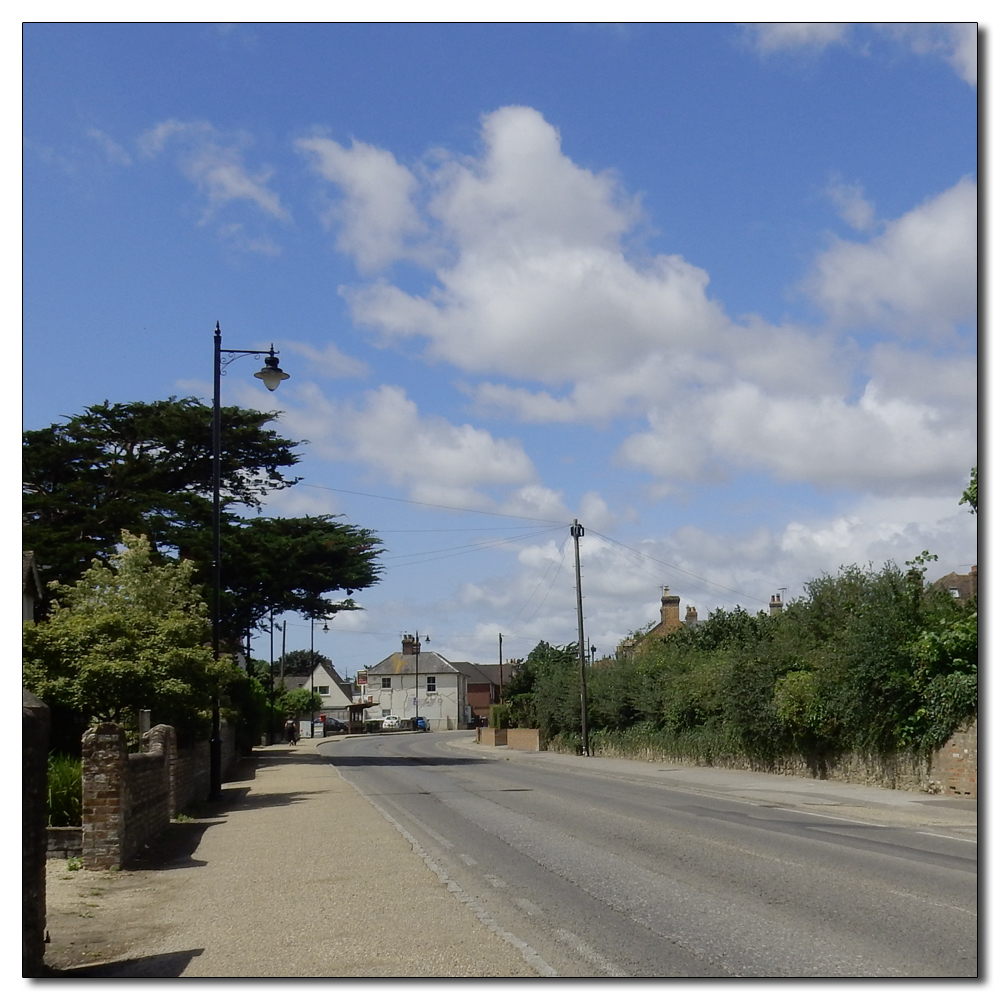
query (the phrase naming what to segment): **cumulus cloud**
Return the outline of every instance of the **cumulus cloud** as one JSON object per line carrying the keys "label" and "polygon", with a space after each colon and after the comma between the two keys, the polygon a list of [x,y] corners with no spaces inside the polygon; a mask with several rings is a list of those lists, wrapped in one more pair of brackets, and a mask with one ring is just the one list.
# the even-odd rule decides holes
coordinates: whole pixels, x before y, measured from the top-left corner
{"label": "cumulus cloud", "polygon": [[[380,277],[345,292],[357,320],[390,342],[419,336],[431,357],[491,378],[463,385],[475,413],[512,415],[525,423],[608,423],[623,416],[644,417],[648,426],[623,441],[619,461],[670,483],[723,476],[728,468],[764,471],[781,479],[886,492],[912,490],[953,474],[974,450],[974,419],[959,398],[975,398],[974,370],[964,361],[950,366],[954,392],[921,393],[912,363],[909,380],[887,369],[888,351],[876,356],[843,335],[845,330],[877,328],[883,339],[945,337],[974,313],[976,184],[968,179],[876,230],[873,208],[859,186],[834,182],[828,192],[854,226],[875,232],[864,243],[836,239],[819,255],[805,287],[832,321],[824,331],[749,316],[734,322],[707,293],[708,274],[676,253],[637,260],[625,252],[626,238],[641,217],[637,204],[612,174],[583,170],[562,153],[558,132],[535,110],[517,107],[484,116],[480,154],[467,158],[438,150],[419,179],[390,158],[395,205],[377,245],[405,257],[407,235],[419,231],[410,209],[421,203],[425,238],[438,241],[433,287],[422,294]],[[509,500],[540,511],[558,507],[533,478],[528,492]],[[374,155],[336,147],[333,158],[340,165],[346,157]],[[371,198],[363,191],[357,211],[363,218]]]}
{"label": "cumulus cloud", "polygon": [[457,426],[438,416],[423,416],[401,388],[385,385],[365,393],[360,403],[335,403],[326,398],[317,386],[308,384],[297,390],[299,405],[287,406],[281,424],[289,434],[309,440],[312,453],[329,460],[353,462],[373,471],[389,483],[406,488],[411,498],[422,502],[461,506],[496,506],[488,494],[481,492],[484,488],[520,486],[538,480],[531,460],[517,440],[495,439],[488,431],[466,424]]}
{"label": "cumulus cloud", "polygon": [[837,324],[886,327],[908,333],[948,334],[958,324],[970,321],[975,316],[977,277],[977,186],[975,181],[966,177],[951,188],[922,204],[887,225],[884,232],[863,244],[837,239],[820,255],[805,288]]}
{"label": "cumulus cloud", "polygon": [[978,56],[977,24],[973,22],[939,24],[929,23],[903,23],[879,25],[879,30],[910,48],[915,54],[939,57],[949,63],[963,80],[972,86],[977,86]]}
{"label": "cumulus cloud", "polygon": [[[876,493],[891,493],[914,488],[934,488],[944,474],[954,476],[967,466],[976,453],[975,424],[965,407],[958,413],[946,407],[902,398],[885,392],[870,380],[857,403],[837,396],[815,397],[765,394],[758,386],[742,382],[686,401],[685,408],[657,408],[649,413],[650,430],[627,437],[620,450],[621,461],[668,479],[696,479],[717,474],[721,468],[764,469],[782,481],[807,481],[825,487],[844,487]],[[687,432],[697,426],[698,435]]]}
{"label": "cumulus cloud", "polygon": [[407,168],[399,164],[391,153],[357,140],[348,149],[328,138],[318,136],[299,140],[296,144],[300,151],[310,156],[315,169],[323,177],[343,189],[344,198],[331,209],[327,222],[337,224],[336,246],[340,251],[353,256],[362,272],[376,270],[408,255],[415,238],[424,233],[425,227],[412,201],[418,190],[418,181]]}
{"label": "cumulus cloud", "polygon": [[236,201],[250,202],[265,214],[280,220],[289,220],[290,216],[277,194],[266,185],[275,171],[264,166],[254,173],[249,170],[244,161],[245,150],[252,142],[244,133],[224,134],[207,122],[184,122],[173,119],[160,123],[139,137],[139,147],[144,154],[151,157],[164,153],[169,148],[177,149],[180,168],[186,177],[196,185],[206,201],[204,221],[226,204]]}

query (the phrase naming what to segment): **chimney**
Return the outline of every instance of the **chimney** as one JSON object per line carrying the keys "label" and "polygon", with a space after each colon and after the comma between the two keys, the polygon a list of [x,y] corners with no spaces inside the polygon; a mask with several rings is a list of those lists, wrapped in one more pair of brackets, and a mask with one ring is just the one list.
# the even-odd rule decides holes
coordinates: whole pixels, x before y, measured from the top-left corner
{"label": "chimney", "polygon": [[772,595],[770,601],[769,606],[770,616],[776,616],[781,614],[783,609],[783,604],[780,595]]}
{"label": "chimney", "polygon": [[669,629],[673,629],[680,626],[679,608],[680,600],[679,596],[669,594],[669,588],[664,586],[661,601],[661,624]]}
{"label": "chimney", "polygon": [[407,634],[402,637],[402,651],[403,655],[416,655],[420,650],[420,645],[419,640],[412,635]]}
{"label": "chimney", "polygon": [[686,610],[685,621],[686,625],[692,625],[698,621],[698,616],[696,608],[692,606],[687,606]]}

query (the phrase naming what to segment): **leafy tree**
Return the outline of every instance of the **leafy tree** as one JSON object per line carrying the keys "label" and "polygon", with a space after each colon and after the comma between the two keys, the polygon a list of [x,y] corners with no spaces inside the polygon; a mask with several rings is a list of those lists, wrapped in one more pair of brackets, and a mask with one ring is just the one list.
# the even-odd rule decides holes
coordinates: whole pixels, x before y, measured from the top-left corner
{"label": "leafy tree", "polygon": [[322,698],[319,694],[312,692],[307,688],[298,688],[281,693],[275,706],[279,714],[296,718],[311,714],[322,708]]}
{"label": "leafy tree", "polygon": [[[24,547],[42,553],[53,578],[67,585],[76,581],[96,557],[106,562],[114,552],[122,530],[148,536],[155,550],[174,548],[183,556],[212,522],[212,408],[193,398],[171,398],[165,401],[101,404],[44,429],[25,432],[23,439]],[[297,445],[265,427],[277,414],[224,406],[222,413],[221,493],[224,509],[239,504],[255,509],[269,492],[295,484],[281,472],[299,461],[292,449]]]}
{"label": "leafy tree", "polygon": [[111,556],[107,566],[96,560],[74,585],[54,585],[56,599],[48,621],[24,624],[24,686],[47,702],[80,712],[94,722],[115,721],[134,729],[139,710],[151,709],[153,722],[173,724],[182,740],[206,735],[211,699],[218,678],[224,683],[239,672],[225,659],[216,664],[208,644],[210,631],[204,603],[192,581],[195,566],[187,561],[156,566],[148,540],[123,531],[122,548]]}
{"label": "leafy tree", "polygon": [[[315,667],[333,668],[332,660],[318,651],[302,650],[291,650],[284,656],[284,675],[301,677],[310,675]],[[280,661],[276,661],[274,668],[275,676],[279,673]]]}
{"label": "leafy tree", "polygon": [[978,514],[978,467],[974,466],[971,471],[970,483],[963,493],[959,503],[960,505],[969,504],[973,514]]}
{"label": "leafy tree", "polygon": [[[211,583],[212,541],[212,409],[192,398],[159,402],[98,405],[64,423],[24,434],[24,547],[35,549],[50,578],[73,584],[94,558],[109,562],[122,529],[149,537],[156,558],[182,557],[196,562],[194,581],[207,588]],[[256,508],[268,493],[297,483],[282,472],[297,462],[293,443],[265,426],[277,415],[227,406],[222,411],[222,588],[220,615],[223,635],[233,645],[269,613],[291,611],[319,618],[355,608],[351,593],[373,585],[379,577],[380,542],[370,531],[325,516],[281,519],[237,516],[236,507]],[[347,597],[336,602],[323,595],[345,590]]]}

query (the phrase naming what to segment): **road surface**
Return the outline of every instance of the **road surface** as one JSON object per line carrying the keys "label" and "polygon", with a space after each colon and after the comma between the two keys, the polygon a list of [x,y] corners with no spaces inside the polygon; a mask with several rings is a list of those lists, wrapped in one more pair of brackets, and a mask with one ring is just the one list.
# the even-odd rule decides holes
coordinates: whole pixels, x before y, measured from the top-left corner
{"label": "road surface", "polygon": [[[467,733],[391,734],[321,743],[318,749],[344,777],[372,802],[476,917],[518,949],[541,976],[595,977],[968,977],[977,975],[977,846],[973,836],[898,821],[883,808],[880,821],[840,818],[792,804],[796,796],[735,796],[723,790],[693,789],[672,782],[670,765],[577,758],[480,748]],[[834,782],[830,800],[819,805],[837,807]]]}

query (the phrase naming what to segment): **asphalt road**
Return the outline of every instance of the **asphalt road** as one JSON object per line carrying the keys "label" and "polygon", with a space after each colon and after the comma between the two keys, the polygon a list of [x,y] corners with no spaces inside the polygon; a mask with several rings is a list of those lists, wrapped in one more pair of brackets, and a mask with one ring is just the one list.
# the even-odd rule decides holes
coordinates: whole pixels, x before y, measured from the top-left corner
{"label": "asphalt road", "polygon": [[[967,977],[977,975],[977,847],[975,839],[894,816],[889,792],[879,821],[831,816],[793,804],[802,796],[735,794],[723,788],[693,790],[672,780],[669,766],[489,750],[472,744],[470,734],[389,734],[320,744],[318,748],[353,786],[374,804],[480,919],[517,948],[540,974],[585,977]],[[851,805],[832,798],[821,806]]]}

